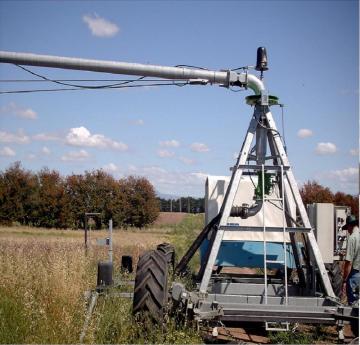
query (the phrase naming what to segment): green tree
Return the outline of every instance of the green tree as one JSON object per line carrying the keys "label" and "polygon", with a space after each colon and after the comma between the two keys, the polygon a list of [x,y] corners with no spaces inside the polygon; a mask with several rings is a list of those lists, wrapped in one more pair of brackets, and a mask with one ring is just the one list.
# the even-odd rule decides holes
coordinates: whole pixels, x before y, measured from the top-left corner
{"label": "green tree", "polygon": [[152,185],[146,178],[130,176],[119,181],[122,191],[125,195],[125,198],[127,202],[125,213],[124,225],[139,227],[147,226],[155,221],[159,214],[159,203],[156,197],[155,191]]}
{"label": "green tree", "polygon": [[68,207],[68,216],[72,223],[72,227],[79,228],[83,228],[85,224],[85,212],[91,212],[100,213],[101,215],[95,218],[97,228],[101,228],[101,226],[107,226],[109,218],[113,218],[114,226],[122,226],[125,222],[125,212],[126,206],[125,193],[122,191],[121,184],[115,180],[112,176],[102,170],[95,170],[97,171],[87,172],[83,175],[72,175],[67,177],[65,190],[66,200]]}
{"label": "green tree", "polygon": [[86,206],[86,190],[84,181],[84,177],[81,175],[74,175],[67,176],[65,182],[65,197],[66,213],[63,209],[63,216],[67,218],[69,223],[70,227],[75,228],[84,228],[85,212],[89,212]]}
{"label": "green tree", "polygon": [[1,173],[0,182],[0,222],[3,223],[10,224],[15,221],[16,221],[24,225],[33,225],[37,216],[35,206],[38,201],[39,184],[36,175],[22,168],[20,162],[15,162],[3,173]]}
{"label": "green tree", "polygon": [[64,181],[58,172],[54,170],[51,171],[47,168],[43,168],[37,175],[39,184],[38,199],[36,205],[35,205],[37,217],[35,224],[38,226],[50,228],[54,227],[57,228],[65,228],[69,226],[69,224],[66,213],[65,194]]}

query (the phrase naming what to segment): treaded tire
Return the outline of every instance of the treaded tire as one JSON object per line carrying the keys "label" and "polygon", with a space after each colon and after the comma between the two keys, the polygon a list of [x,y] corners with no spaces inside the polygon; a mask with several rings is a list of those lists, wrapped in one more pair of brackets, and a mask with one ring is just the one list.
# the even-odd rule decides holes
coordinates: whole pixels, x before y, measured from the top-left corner
{"label": "treaded tire", "polygon": [[171,244],[167,243],[162,243],[157,246],[157,250],[163,253],[166,258],[168,264],[172,266],[174,269],[175,261],[175,250],[173,246]]}
{"label": "treaded tire", "polygon": [[[351,330],[355,337],[359,337],[359,321],[357,318],[356,320],[352,319],[350,322]],[[353,306],[351,313],[352,316],[359,317],[359,306],[357,305],[355,306]]]}
{"label": "treaded tire", "polygon": [[338,262],[333,262],[335,263],[325,265],[327,270],[328,270],[328,274],[334,293],[337,297],[341,298],[342,288],[342,271],[340,267],[340,263]]}
{"label": "treaded tire", "polygon": [[165,310],[168,300],[168,264],[166,258],[161,251],[156,250],[146,252],[140,257],[138,262],[135,280],[133,300],[133,314],[143,314],[147,313],[155,320],[160,322],[164,319]]}

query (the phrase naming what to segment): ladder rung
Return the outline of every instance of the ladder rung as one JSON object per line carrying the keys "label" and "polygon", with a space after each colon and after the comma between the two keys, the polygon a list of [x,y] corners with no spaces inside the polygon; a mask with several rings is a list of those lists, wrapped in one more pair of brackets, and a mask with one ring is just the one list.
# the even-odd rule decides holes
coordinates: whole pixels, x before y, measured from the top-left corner
{"label": "ladder rung", "polygon": [[265,201],[283,201],[283,199],[281,198],[264,198]]}
{"label": "ladder rung", "polygon": [[274,263],[285,264],[285,261],[283,260],[266,260],[266,263]]}
{"label": "ladder rung", "polygon": [[269,324],[276,324],[274,325],[278,324],[274,322],[265,322],[266,330],[269,331],[288,331],[289,329],[289,324],[288,322],[282,323],[280,323],[286,327],[281,328],[283,327],[270,327]]}
{"label": "ladder rung", "polygon": [[[243,165],[239,165],[238,168],[242,169],[257,170],[262,170],[262,165],[252,165],[247,164]],[[264,168],[264,170],[271,171],[281,171],[281,166],[265,165]],[[285,171],[290,169],[290,166],[283,166],[283,170]]]}

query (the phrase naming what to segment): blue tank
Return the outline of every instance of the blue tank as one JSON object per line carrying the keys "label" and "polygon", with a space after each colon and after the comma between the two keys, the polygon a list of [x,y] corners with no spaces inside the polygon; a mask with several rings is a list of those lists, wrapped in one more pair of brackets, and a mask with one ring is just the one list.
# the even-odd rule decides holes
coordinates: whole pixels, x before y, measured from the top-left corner
{"label": "blue tank", "polygon": [[[217,259],[215,264],[216,266],[235,267],[264,268],[264,246],[262,241],[223,241],[220,247]],[[284,256],[283,243],[268,242],[266,247],[267,255],[267,260],[271,260],[284,261]],[[287,261],[287,267],[292,268],[296,267],[291,245],[290,243],[286,245]],[[209,241],[205,240],[200,248],[201,263],[203,263],[209,243]],[[273,263],[268,264],[268,268],[282,268],[284,264]]]}

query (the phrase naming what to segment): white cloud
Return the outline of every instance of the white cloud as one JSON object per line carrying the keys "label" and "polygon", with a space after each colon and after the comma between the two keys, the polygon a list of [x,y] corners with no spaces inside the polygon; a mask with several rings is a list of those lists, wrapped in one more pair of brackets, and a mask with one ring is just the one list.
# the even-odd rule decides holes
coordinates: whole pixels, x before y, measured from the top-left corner
{"label": "white cloud", "polygon": [[204,185],[207,174],[203,172],[189,172],[169,171],[163,168],[156,166],[152,166],[138,167],[131,165],[126,173],[148,178],[155,187],[156,190],[164,193],[185,196],[203,196]]}
{"label": "white cloud", "polygon": [[103,170],[105,170],[105,171],[110,173],[114,173],[119,171],[119,167],[117,167],[114,163],[110,163],[108,164],[103,166]]}
{"label": "white cloud", "polygon": [[359,149],[352,149],[348,152],[350,152],[350,155],[355,156],[359,156]]}
{"label": "white cloud", "polygon": [[122,142],[118,142],[106,137],[101,134],[94,134],[92,135],[88,129],[84,127],[80,127],[76,128],[71,128],[68,133],[65,140],[68,145],[76,146],[93,147],[105,149],[106,148],[110,148],[115,150],[124,151],[128,151],[128,146]]}
{"label": "white cloud", "polygon": [[32,135],[32,139],[39,141],[51,141],[60,140],[59,136],[55,135],[56,134],[46,133],[40,133],[33,136]]}
{"label": "white cloud", "polygon": [[36,155],[32,153],[28,154],[26,158],[29,160],[34,160],[36,157]]}
{"label": "white cloud", "polygon": [[9,104],[4,106],[0,108],[0,113],[9,114],[13,115],[17,117],[33,120],[37,119],[37,113],[33,110],[31,108],[27,108],[20,106],[14,102],[10,102]]}
{"label": "white cloud", "polygon": [[51,151],[48,147],[44,146],[41,150],[42,153],[46,155],[48,155],[52,152]]}
{"label": "white cloud", "polygon": [[83,161],[89,158],[90,156],[88,152],[84,150],[79,150],[81,151],[71,151],[68,153],[62,156],[61,159],[63,161]]}
{"label": "white cloud", "polygon": [[192,176],[194,176],[201,181],[205,183],[206,177],[207,179],[208,174],[207,174],[200,172],[194,172],[196,173],[191,173]]}
{"label": "white cloud", "polygon": [[330,172],[329,175],[330,177],[339,179],[339,180],[343,182],[347,182],[351,181],[353,182],[357,180],[359,175],[359,169],[354,167],[349,167],[351,168],[347,168],[340,170],[335,170]]}
{"label": "white cloud", "polygon": [[11,132],[0,131],[0,142],[11,143],[22,144],[26,144],[30,142],[30,139],[21,129],[16,132],[18,133],[9,133]]}
{"label": "white cloud", "polygon": [[15,156],[16,154],[16,152],[12,149],[9,147],[6,146],[1,149],[0,150],[0,156],[11,157]]}
{"label": "white cloud", "polygon": [[315,151],[317,154],[322,155],[333,154],[337,152],[337,148],[335,144],[328,142],[325,143],[321,142],[322,143],[318,143],[316,148]]}
{"label": "white cloud", "polygon": [[195,160],[193,159],[191,159],[187,157],[182,156],[178,158],[180,159],[179,160],[185,164],[187,165],[191,165],[195,163]]}
{"label": "white cloud", "polygon": [[139,126],[143,126],[144,125],[144,121],[142,119],[138,119],[136,120],[135,120],[131,123],[134,125]]}
{"label": "white cloud", "polygon": [[331,171],[322,175],[332,180],[336,187],[335,190],[340,190],[352,194],[357,194],[359,186],[359,168],[355,167],[344,168],[346,169],[335,170]]}
{"label": "white cloud", "polygon": [[157,155],[162,158],[167,158],[174,157],[175,155],[175,153],[171,151],[167,150],[163,149],[165,150],[159,150],[157,151]]}
{"label": "white cloud", "polygon": [[301,129],[297,132],[297,136],[300,138],[305,138],[313,136],[313,134],[312,130],[308,129],[303,128],[305,129]]}
{"label": "white cloud", "polygon": [[161,147],[178,147],[180,146],[180,142],[176,140],[172,139],[173,140],[160,141],[159,144]]}
{"label": "white cloud", "polygon": [[191,146],[190,145],[192,151],[197,152],[203,153],[204,152],[208,152],[209,150],[208,146],[206,144],[202,143],[194,142],[196,143],[192,143]]}
{"label": "white cloud", "polygon": [[119,27],[115,24],[101,17],[96,14],[92,15],[85,15],[83,16],[83,20],[88,26],[88,27],[93,35],[99,37],[112,37],[116,35],[119,31]]}

